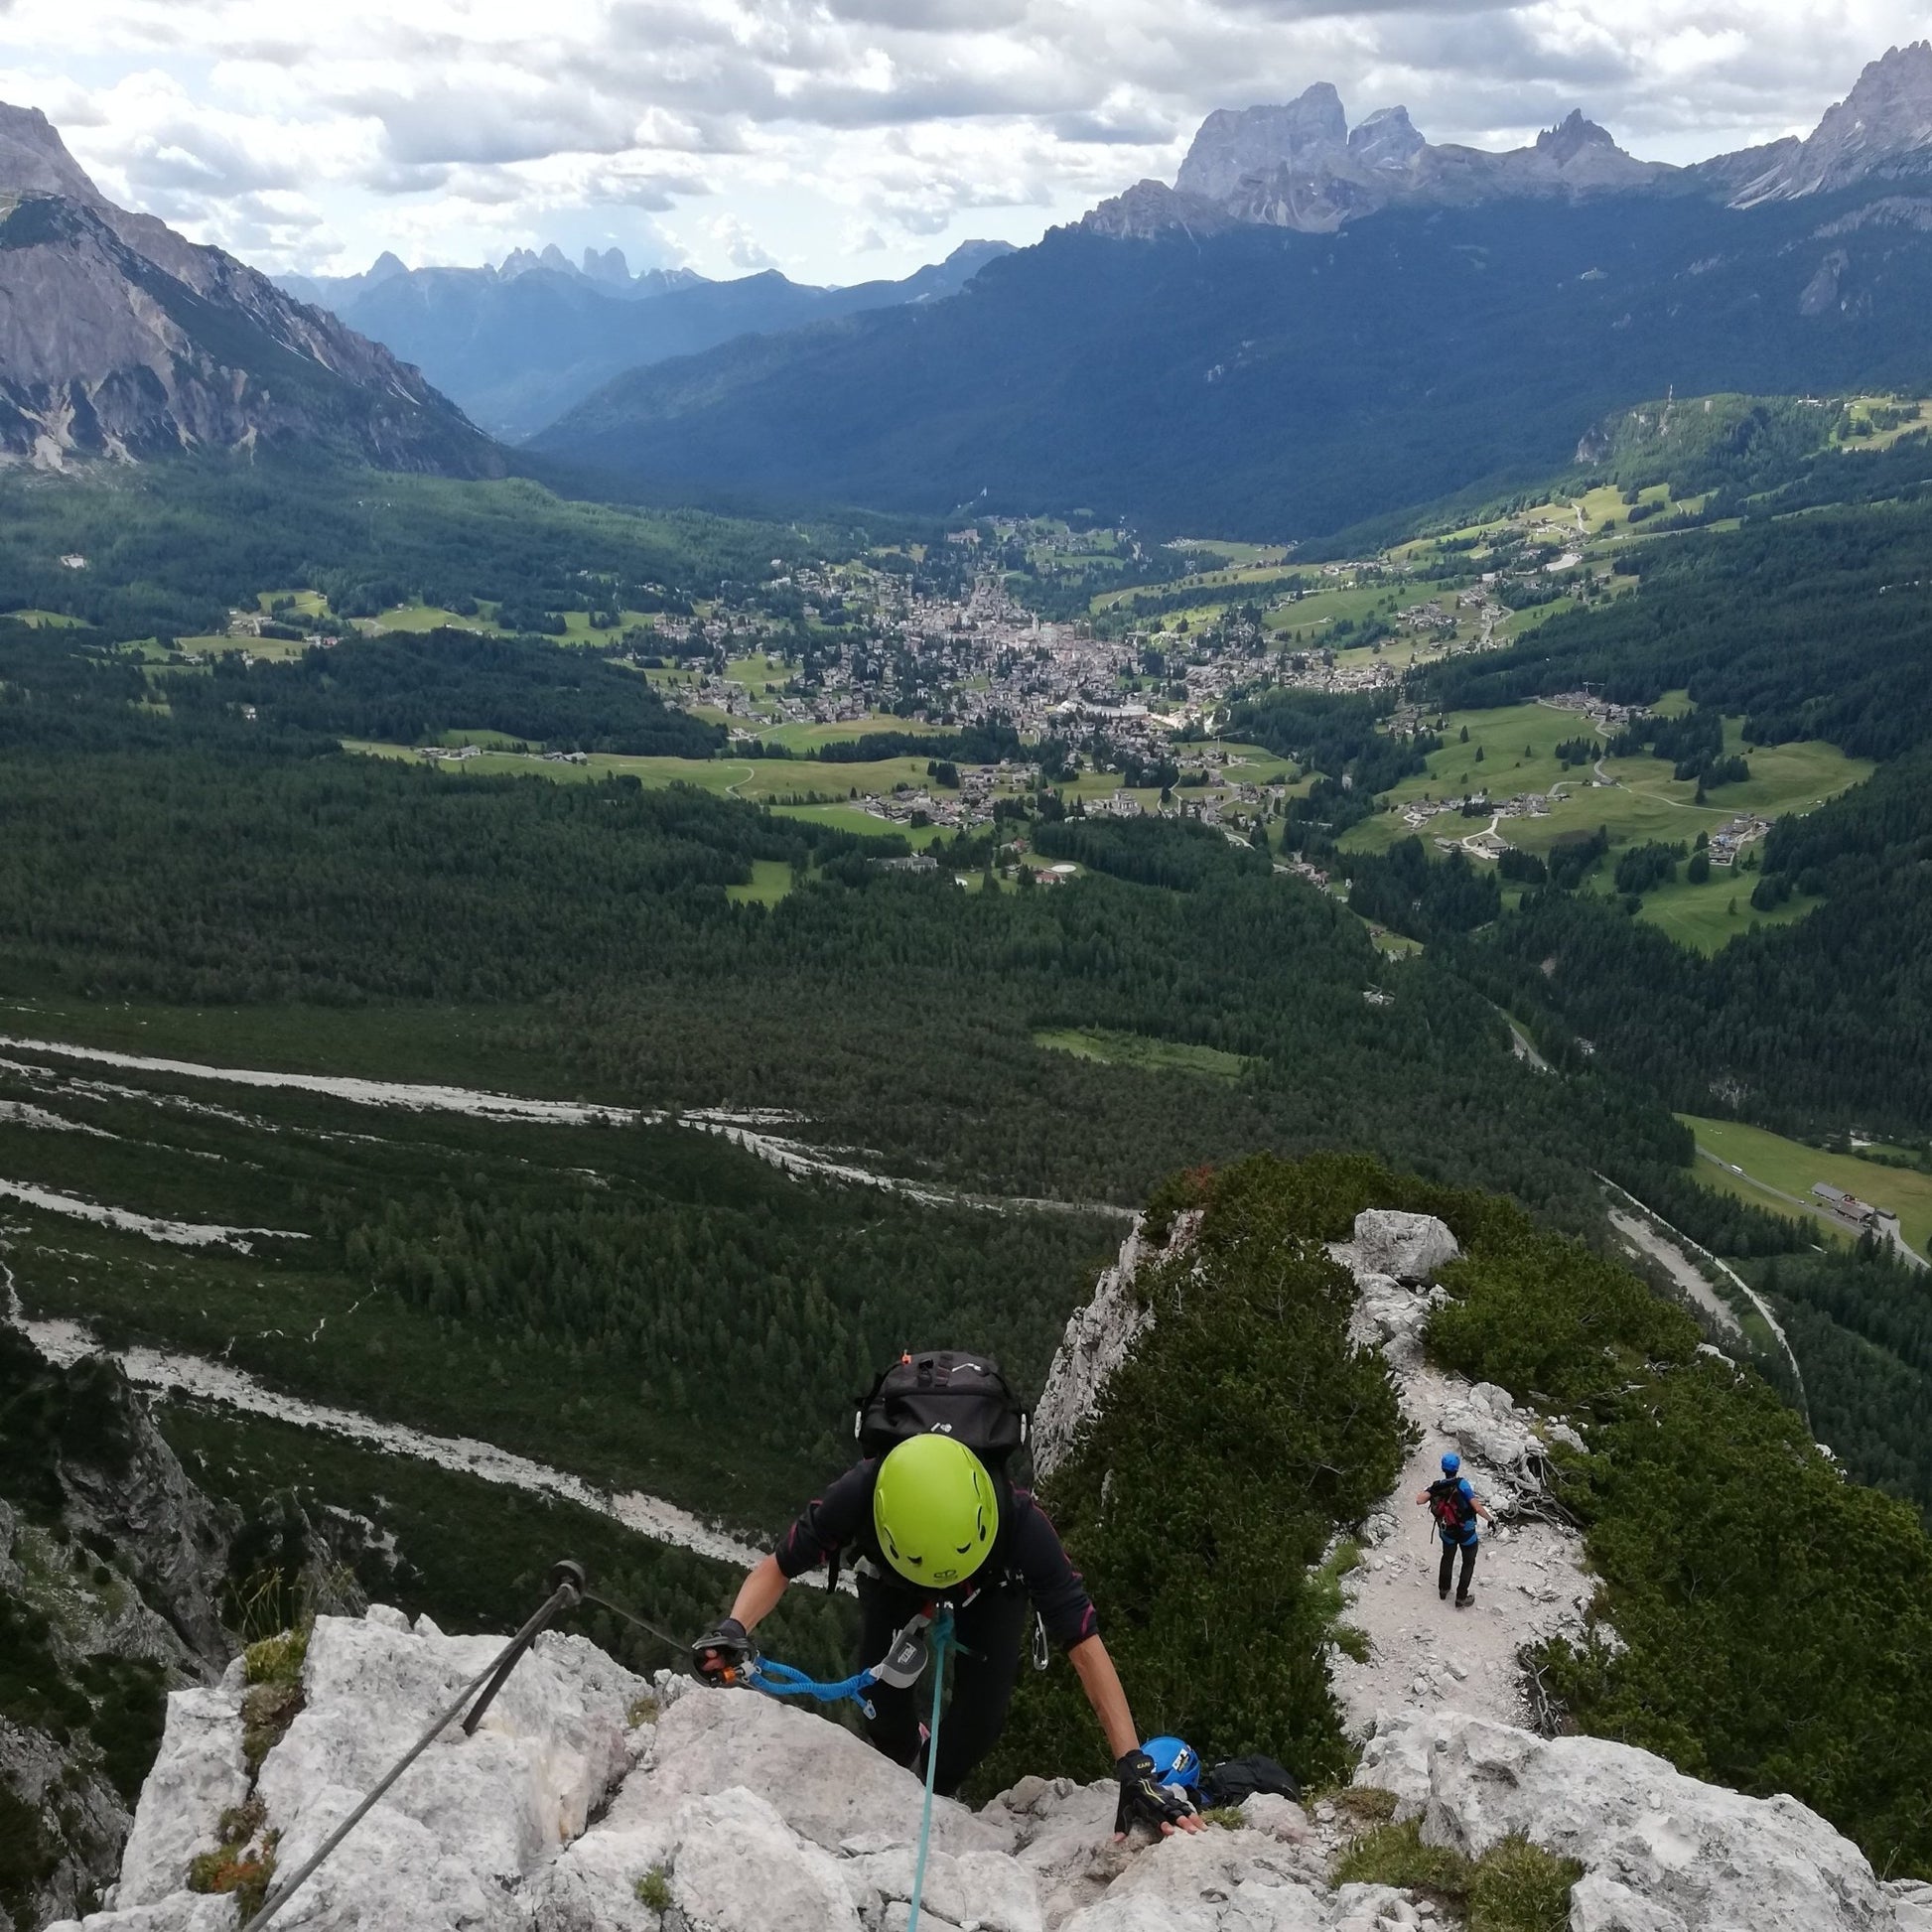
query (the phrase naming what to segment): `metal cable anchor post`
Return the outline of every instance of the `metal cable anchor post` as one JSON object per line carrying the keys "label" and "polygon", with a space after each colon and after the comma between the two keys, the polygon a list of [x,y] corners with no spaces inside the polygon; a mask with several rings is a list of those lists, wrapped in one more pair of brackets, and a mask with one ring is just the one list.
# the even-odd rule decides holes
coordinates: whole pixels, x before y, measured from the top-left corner
{"label": "metal cable anchor post", "polygon": [[581,1564],[564,1559],[551,1572],[552,1594],[483,1672],[479,1673],[414,1744],[378,1782],[300,1869],[278,1887],[240,1932],[260,1932],[439,1736],[466,1712],[465,1734],[473,1734],[480,1720],[538,1636],[582,1601],[588,1578]]}

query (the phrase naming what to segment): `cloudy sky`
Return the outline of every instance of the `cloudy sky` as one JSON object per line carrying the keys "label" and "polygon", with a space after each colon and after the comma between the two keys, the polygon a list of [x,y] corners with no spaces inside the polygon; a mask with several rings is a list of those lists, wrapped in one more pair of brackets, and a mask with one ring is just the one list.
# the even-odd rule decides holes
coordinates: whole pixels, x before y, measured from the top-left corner
{"label": "cloudy sky", "polygon": [[1026,242],[1138,178],[1172,176],[1199,119],[1213,107],[1289,98],[1316,79],[1333,80],[1353,118],[1401,101],[1430,139],[1512,147],[1580,105],[1644,158],[1684,161],[1810,127],[1870,58],[1932,31],[1932,0],[1422,0],[1347,9],[1325,0],[0,0],[0,100],[44,108],[108,195],[270,268],[349,273],[390,247],[410,263],[497,260],[514,245],[622,246],[634,266],[686,264],[716,276],[774,265],[799,278],[836,283],[901,273],[975,235]]}

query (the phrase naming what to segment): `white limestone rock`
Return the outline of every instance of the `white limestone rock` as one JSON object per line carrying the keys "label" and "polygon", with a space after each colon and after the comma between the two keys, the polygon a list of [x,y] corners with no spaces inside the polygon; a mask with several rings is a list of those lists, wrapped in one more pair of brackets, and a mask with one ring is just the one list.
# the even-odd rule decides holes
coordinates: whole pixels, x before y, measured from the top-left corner
{"label": "white limestone rock", "polygon": [[115,1902],[122,1909],[155,1904],[183,1889],[192,1858],[217,1848],[220,1815],[246,1798],[249,1782],[241,1745],[239,1673],[230,1673],[237,1680],[212,1689],[178,1690],[169,1696],[163,1742],[143,1788],[125,1851]]}
{"label": "white limestone rock", "polygon": [[1669,1932],[1675,1920],[1689,1932],[1894,1932],[1894,1905],[1858,1849],[1789,1795],[1760,1801],[1684,1777],[1659,1756],[1581,1735],[1551,1739],[1476,1719],[1450,1719],[1431,1741],[1424,1839],[1476,1858],[1513,1833],[1559,1856],[1575,1858],[1597,1881],[1585,1896],[1598,1932]]}
{"label": "white limestone rock", "polygon": [[1932,1932],[1932,1885],[1919,1880],[1894,1880],[1883,1887],[1891,1899],[1899,1932]]}
{"label": "white limestone rock", "polygon": [[1572,1890],[1570,1932],[1690,1932],[1685,1919],[1671,1908],[1648,1900],[1602,1872],[1588,1872]]}
{"label": "white limestone rock", "polygon": [[1356,1217],[1350,1242],[1331,1246],[1329,1252],[1355,1275],[1379,1275],[1412,1285],[1431,1285],[1461,1252],[1453,1233],[1437,1217],[1387,1209],[1365,1209]]}
{"label": "white limestone rock", "polygon": [[[319,1897],[341,1899],[341,1917],[296,1915],[296,1923],[352,1925],[354,1901],[381,1884],[399,1923],[434,1924],[455,1907],[479,1925],[515,1925],[507,1889],[584,1830],[588,1815],[630,1764],[624,1713],[646,1686],[583,1638],[545,1635],[498,1695],[474,1737],[446,1731],[312,1882]],[[396,1630],[382,1622],[324,1617],[314,1625],[304,1672],[306,1707],[265,1762],[258,1782],[272,1828],[281,1828],[280,1862],[285,1870],[304,1862],[366,1791],[502,1646],[499,1637],[453,1638]]]}
{"label": "white limestone rock", "polygon": [[1395,1820],[1403,1823],[1422,1816],[1430,1799],[1433,1756],[1447,1741],[1461,1721],[1450,1713],[1409,1713],[1396,1720],[1381,1719],[1366,1741],[1351,1782],[1357,1787],[1389,1791],[1397,1798]]}
{"label": "white limestone rock", "polygon": [[[1414,1368],[1422,1362],[1421,1330],[1433,1308],[1447,1296],[1440,1289],[1418,1289],[1391,1276],[1366,1270],[1356,1273],[1357,1299],[1349,1321],[1349,1340],[1359,1346],[1379,1346],[1397,1368]],[[1336,1248],[1329,1251],[1345,1263],[1346,1249]]]}
{"label": "white limestone rock", "polygon": [[[928,1914],[956,1926],[977,1925],[981,1932],[1043,1932],[1044,1922],[1035,1881],[1009,1854],[983,1851],[956,1856],[935,1851],[929,1855],[922,1897],[921,1924]],[[890,1923],[896,1905],[908,1917],[917,1847],[910,1843],[843,1861],[839,1869],[856,1905],[864,1911],[875,1900],[877,1918]]]}
{"label": "white limestone rock", "polygon": [[236,1924],[235,1906],[232,1897],[179,1892],[159,1902],[113,1913],[92,1915],[84,1921],[59,1921],[46,1928],[46,1932],[82,1932],[110,1926],[113,1932],[234,1932]]}
{"label": "white limestone rock", "polygon": [[861,1932],[861,1921],[833,1857],[795,1835],[772,1806],[749,1790],[738,1789],[691,1800],[678,1808],[671,1825],[670,1889],[693,1932]]}
{"label": "white limestone rock", "polygon": [[1216,1825],[1192,1836],[1181,1834],[1134,1849],[1099,1900],[1065,1919],[1061,1932],[1138,1932],[1141,1926],[1200,1927],[1202,1932],[1326,1932],[1343,1901],[1327,1887],[1323,1863],[1316,1855],[1258,1832],[1223,1830]]}
{"label": "white limestone rock", "polygon": [[[644,1759],[624,1784],[598,1830],[667,1819],[684,1800],[743,1787],[770,1803],[792,1832],[831,1853],[861,1835],[891,1844],[910,1843],[917,1835],[923,1798],[922,1782],[870,1747],[863,1739],[812,1712],[755,1695],[705,1690],[693,1685],[667,1703],[650,1736]],[[1009,1849],[1001,1832],[955,1801],[940,1799],[933,1806],[932,1845],[949,1853]]]}
{"label": "white limestone rock", "polygon": [[[287,1908],[289,1932],[902,1932],[908,1913],[922,1791],[918,1781],[822,1717],[748,1694],[663,1686],[657,1723],[625,1730],[640,1683],[579,1639],[553,1637],[524,1661],[476,1737],[434,1745]],[[1552,1740],[1464,1715],[1439,1713],[1385,1724],[1369,1741],[1356,1782],[1394,1790],[1400,1816],[1423,1818],[1425,1837],[1476,1857],[1512,1832],[1587,1865],[1572,1907],[1573,1932],[1932,1932],[1932,1887],[1878,1884],[1859,1851],[1792,1799],[1753,1800],[1683,1777],[1652,1755],[1585,1737]],[[944,1800],[936,1808],[921,1924],[936,1932],[1407,1932],[1437,1921],[1405,1894],[1377,1886],[1328,1887],[1324,1861],[1334,1841],[1285,1800],[1250,1800],[1242,1829],[1113,1845],[1114,1785],[1029,1777],[977,1815]],[[292,1870],[497,1646],[377,1618],[319,1620],[305,1678],[310,1705],[267,1758],[259,1786]],[[231,1932],[233,1901],[186,1892],[186,1863],[242,1789],[238,1675],[216,1690],[178,1697],[116,1909],[58,1932]],[[662,1912],[637,1894],[653,1873],[672,1904]]]}

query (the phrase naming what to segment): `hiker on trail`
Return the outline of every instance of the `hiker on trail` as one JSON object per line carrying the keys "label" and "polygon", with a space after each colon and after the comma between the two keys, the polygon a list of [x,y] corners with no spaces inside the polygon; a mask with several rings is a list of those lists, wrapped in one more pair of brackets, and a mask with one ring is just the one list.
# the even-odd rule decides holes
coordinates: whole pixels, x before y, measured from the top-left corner
{"label": "hiker on trail", "polygon": [[[1038,1621],[1036,1664],[1044,1668],[1046,1638],[1065,1650],[1099,1723],[1121,1786],[1116,1837],[1139,1821],[1170,1834],[1201,1829],[1196,1808],[1181,1789],[1164,1784],[1146,1753],[1115,1666],[1099,1634],[1095,1608],[1057,1534],[1030,1492],[1010,1483],[999,1465],[1025,1439],[1026,1417],[992,1364],[943,1353],[904,1359],[881,1377],[861,1411],[860,1445],[871,1452],[812,1502],[743,1582],[730,1613],[692,1645],[698,1671],[714,1678],[749,1665],[757,1654],[751,1635],[794,1580],[824,1563],[835,1581],[841,1557],[854,1557],[862,1618],[861,1665],[886,1657],[904,1626],[924,1609],[950,1604],[955,1622],[951,1694],[938,1729],[934,1788],[951,1796],[1002,1732],[1032,1621]],[[891,1759],[924,1774],[930,1681],[900,1686],[880,1682],[868,1693],[876,1714],[867,1725],[870,1741]],[[891,1437],[921,1423],[925,1433]],[[961,1399],[971,1390],[981,1409]],[[996,1402],[1011,1418],[990,1413]]]}
{"label": "hiker on trail", "polygon": [[1439,1597],[1449,1598],[1458,1549],[1460,1553],[1460,1577],[1456,1588],[1455,1607],[1467,1607],[1471,1601],[1470,1583],[1479,1547],[1478,1517],[1493,1524],[1493,1516],[1476,1497],[1470,1483],[1460,1475],[1460,1456],[1452,1451],[1442,1456],[1442,1476],[1417,1495],[1415,1502],[1429,1505],[1444,1547],[1439,1573]]}

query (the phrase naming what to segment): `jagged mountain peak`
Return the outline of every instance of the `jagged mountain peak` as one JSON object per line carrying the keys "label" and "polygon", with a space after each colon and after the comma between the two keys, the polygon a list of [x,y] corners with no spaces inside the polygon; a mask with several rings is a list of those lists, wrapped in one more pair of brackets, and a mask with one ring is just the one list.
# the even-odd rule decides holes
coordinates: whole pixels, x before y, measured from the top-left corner
{"label": "jagged mountain peak", "polygon": [[0,103],[0,198],[15,199],[31,195],[54,195],[91,206],[105,205],[97,189],[69,153],[58,130],[40,110]]}
{"label": "jagged mountain peak", "polygon": [[1888,49],[1885,55],[1867,65],[1847,96],[1828,109],[1811,135],[1801,142],[1791,138],[1736,156],[1720,157],[1700,169],[1740,207],[1849,188],[1864,181],[1932,173],[1932,41]]}
{"label": "jagged mountain peak", "polygon": [[1534,145],[1537,152],[1550,156],[1561,164],[1566,163],[1587,149],[1601,149],[1617,155],[1624,154],[1607,130],[1587,118],[1581,109],[1574,108],[1558,125],[1539,134]]}
{"label": "jagged mountain peak", "polygon": [[1375,110],[1351,132],[1335,87],[1320,81],[1290,103],[1214,112],[1203,122],[1174,182],[1180,203],[1165,207],[1142,187],[1106,208],[1094,225],[1109,233],[1144,233],[1184,220],[1198,226],[1200,207],[1211,204],[1236,220],[1323,233],[1399,201],[1445,205],[1528,195],[1569,194],[1631,186],[1662,172],[1625,154],[1606,130],[1576,109],[1528,147],[1505,153],[1428,143],[1401,105]]}
{"label": "jagged mountain peak", "polygon": [[1305,165],[1346,150],[1348,128],[1341,98],[1332,83],[1316,81],[1292,102],[1217,110],[1205,118],[1173,184],[1178,193],[1223,201],[1247,179],[1286,165]]}
{"label": "jagged mountain peak", "polygon": [[1429,145],[1414,125],[1405,106],[1398,105],[1374,111],[1348,134],[1346,146],[1350,155],[1367,166],[1380,169],[1407,169]]}
{"label": "jagged mountain peak", "polygon": [[592,247],[585,247],[582,259],[582,273],[589,279],[627,287],[632,279],[626,257],[621,248],[614,246],[603,253]]}

